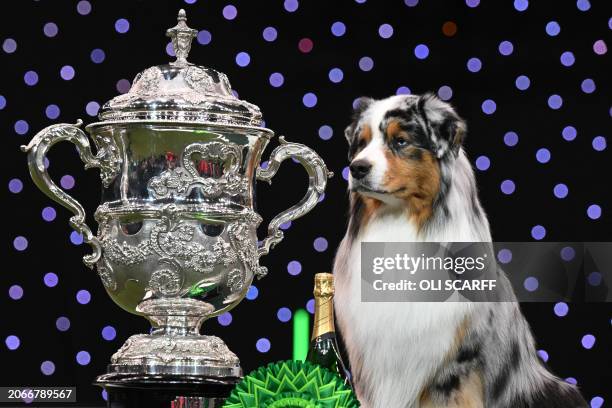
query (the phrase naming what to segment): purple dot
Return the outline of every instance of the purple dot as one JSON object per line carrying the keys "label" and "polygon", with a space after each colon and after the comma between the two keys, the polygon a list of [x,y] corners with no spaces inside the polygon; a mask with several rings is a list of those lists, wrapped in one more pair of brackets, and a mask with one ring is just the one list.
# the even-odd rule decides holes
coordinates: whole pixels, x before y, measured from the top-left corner
{"label": "purple dot", "polygon": [[76,296],[77,302],[84,305],[89,303],[91,299],[91,295],[90,292],[84,289],[82,289],[77,292]]}
{"label": "purple dot", "polygon": [[505,249],[502,249],[498,252],[497,257],[500,263],[505,264],[507,264],[511,262],[512,258],[512,254],[511,250],[507,249],[503,248]]}
{"label": "purple dot", "polygon": [[537,353],[538,356],[542,361],[547,362],[549,359],[549,354],[544,350],[538,350]]}
{"label": "purple dot", "polygon": [[595,397],[590,400],[590,404],[591,408],[600,408],[603,406],[604,400],[602,397],[598,396]]}
{"label": "purple dot", "polygon": [[13,245],[16,250],[19,251],[24,251],[28,246],[28,241],[25,237],[21,236],[17,236],[13,241]]}
{"label": "purple dot", "polygon": [[277,312],[277,316],[278,320],[284,323],[290,321],[292,317],[292,313],[290,309],[285,307],[280,307]]}
{"label": "purple dot", "polygon": [[328,76],[331,82],[336,83],[340,83],[343,79],[343,72],[341,69],[337,68],[332,68],[329,72]]}
{"label": "purple dot", "polygon": [[130,25],[128,20],[123,18],[121,18],[115,21],[115,30],[119,33],[124,34],[122,33],[126,33],[129,31]]}
{"label": "purple dot", "polygon": [[255,300],[258,296],[259,292],[257,287],[255,285],[251,285],[248,289],[246,294],[246,298],[249,300]]}
{"label": "purple dot", "polygon": [[561,258],[565,261],[568,262],[574,259],[576,254],[575,249],[572,247],[568,246],[561,248],[560,254]]}
{"label": "purple dot", "polygon": [[501,54],[505,56],[511,55],[513,51],[513,44],[509,41],[502,41],[499,45],[498,49],[500,53]]}
{"label": "purple dot", "polygon": [[596,88],[595,81],[594,83],[593,79],[588,78],[584,80],[583,80],[581,84],[581,88],[583,92],[589,94],[594,92]]}
{"label": "purple dot", "polygon": [[30,70],[31,71],[27,71],[24,75],[24,82],[29,86],[33,86],[37,84],[39,80],[39,77],[36,71]]}
{"label": "purple dot", "polygon": [[6,345],[9,350],[16,350],[20,345],[20,338],[14,335],[10,335],[6,337],[5,342]]}
{"label": "purple dot", "polygon": [[212,35],[209,31],[205,30],[201,30],[198,32],[197,39],[198,43],[202,45],[209,45],[212,40]]}
{"label": "purple dot", "polygon": [[319,237],[314,240],[313,244],[314,248],[317,252],[324,252],[328,247],[328,241],[323,237]]}
{"label": "purple dot", "polygon": [[329,126],[328,125],[324,125],[319,128],[318,133],[319,137],[323,140],[328,140],[332,137],[333,133],[333,129]]}
{"label": "purple dot", "polygon": [[606,149],[607,145],[607,143],[605,137],[601,136],[596,136],[592,141],[592,146],[594,150],[598,151],[602,151]]}
{"label": "purple dot", "polygon": [[566,51],[561,54],[560,60],[562,64],[563,65],[567,67],[572,66],[575,62],[575,58],[573,53],[569,51]]}
{"label": "purple dot", "polygon": [[121,80],[117,81],[116,86],[117,91],[121,93],[122,95],[130,91],[131,85],[130,81],[126,79],[119,79]]}
{"label": "purple dot", "polygon": [[478,170],[484,171],[490,168],[490,160],[487,156],[481,155],[476,159],[475,163]]}
{"label": "purple dot", "polygon": [[10,192],[16,194],[21,192],[23,188],[23,184],[21,180],[16,178],[14,178],[9,181],[8,187]]}
{"label": "purple dot", "polygon": [[388,39],[392,36],[394,31],[392,26],[389,24],[385,23],[385,24],[380,25],[378,31],[380,37],[384,39]]}
{"label": "purple dot", "polygon": [[441,100],[447,101],[451,99],[453,94],[453,89],[449,86],[445,85],[440,87],[437,93]]}
{"label": "purple dot", "polygon": [[347,166],[343,168],[342,172],[342,176],[344,180],[348,181],[349,179],[349,167]]}
{"label": "purple dot", "polygon": [[360,58],[358,65],[361,70],[367,72],[372,70],[374,65],[374,63],[373,59],[367,56],[363,56],[365,57]]}
{"label": "purple dot", "polygon": [[564,317],[568,314],[569,310],[569,309],[568,305],[564,302],[559,302],[554,305],[554,312],[556,316],[560,317]]}
{"label": "purple dot", "polygon": [[308,108],[310,108],[314,107],[317,103],[317,97],[314,93],[310,92],[309,92],[305,94],[304,95],[302,99],[303,104]]}
{"label": "purple dot", "polygon": [[540,240],[544,238],[546,234],[546,229],[541,225],[537,225],[532,228],[531,233],[532,237],[537,240]]}
{"label": "purple dot", "polygon": [[4,96],[0,95],[0,110],[4,109],[6,106],[6,98]]}
{"label": "purple dot", "polygon": [[560,32],[560,25],[555,21],[551,21],[546,24],[546,33],[550,36],[557,36]]}
{"label": "purple dot", "polygon": [[3,49],[6,53],[10,54],[15,52],[17,48],[17,44],[15,40],[11,38],[8,38],[3,41]]}
{"label": "purple dot", "polygon": [[293,260],[288,263],[287,270],[289,274],[295,276],[301,273],[302,269],[302,265],[299,261]]}
{"label": "purple dot", "polygon": [[56,319],[56,328],[60,331],[64,332],[68,330],[70,327],[70,320],[66,317],[62,316]]}
{"label": "purple dot", "polygon": [[28,132],[29,128],[29,123],[24,120],[19,120],[15,122],[14,129],[17,134],[22,135],[26,134]]}
{"label": "purple dot", "polygon": [[480,4],[480,0],[466,0],[466,5],[471,8],[475,8],[476,7]]}
{"label": "purple dot", "polygon": [[263,31],[263,36],[264,40],[268,42],[272,42],[276,40],[278,35],[278,34],[277,30],[273,27],[271,26],[267,26]]}
{"label": "purple dot", "polygon": [[587,334],[583,336],[581,341],[582,345],[585,349],[590,349],[595,345],[596,339],[592,334]]}
{"label": "purple dot", "polygon": [[600,206],[596,204],[591,204],[587,209],[587,214],[589,218],[594,220],[600,218],[602,213],[602,210]]}
{"label": "purple dot", "polygon": [[576,138],[577,134],[577,129],[572,126],[566,126],[562,131],[562,135],[565,140],[570,141],[574,140]]}
{"label": "purple dot", "polygon": [[105,59],[105,52],[101,49],[97,48],[93,50],[92,49],[90,56],[90,58],[94,63],[98,64],[102,63]]}
{"label": "purple dot", "polygon": [[284,223],[279,226],[281,228],[279,229],[285,230],[289,229],[291,227],[292,223],[291,221],[288,221]]}
{"label": "purple dot", "polygon": [[517,145],[519,139],[518,134],[512,131],[508,131],[504,136],[504,142],[507,146],[512,147]]}
{"label": "purple dot", "polygon": [[480,71],[482,67],[482,63],[480,59],[475,57],[473,57],[469,59],[467,63],[467,67],[469,71],[474,73]]}
{"label": "purple dot", "polygon": [[276,88],[282,86],[284,82],[284,78],[282,74],[277,72],[270,74],[269,81],[270,85]]}
{"label": "purple dot", "polygon": [[65,80],[69,80],[73,79],[75,75],[75,71],[73,67],[69,65],[64,65],[60,70],[60,74],[61,78]]}
{"label": "purple dot", "polygon": [[565,383],[566,382],[570,384],[577,385],[577,381],[576,379],[572,377],[569,377],[565,379]]}
{"label": "purple dot", "polygon": [[587,276],[587,280],[590,285],[595,287],[600,285],[603,281],[603,277],[601,273],[597,272],[592,272]]}
{"label": "purple dot", "polygon": [[492,99],[488,99],[484,101],[483,102],[481,106],[482,110],[485,114],[489,115],[493,114],[496,110],[496,104]]}
{"label": "purple dot", "polygon": [[76,360],[78,364],[84,366],[90,363],[91,359],[91,358],[90,354],[86,351],[82,350],[83,351],[79,351],[76,355]]}
{"label": "purple dot", "polygon": [[266,338],[261,338],[257,340],[256,345],[257,350],[262,353],[266,353],[270,350],[271,346],[271,345],[270,341]]}
{"label": "purple dot", "polygon": [[47,361],[49,360],[42,362],[40,369],[43,374],[49,376],[47,375],[52,375],[55,371],[55,364],[51,361]]}
{"label": "purple dot", "polygon": [[527,291],[532,292],[538,289],[539,285],[537,278],[533,277],[527,277],[524,282],[524,286]]}
{"label": "purple dot", "polygon": [[[104,401],[108,401],[108,394],[106,390],[104,388],[101,392],[101,395]],[[191,2],[195,2],[195,0],[186,0],[186,2],[193,1]]]}
{"label": "purple dot", "polygon": [[73,188],[75,184],[75,179],[70,175],[65,175],[61,177],[60,182],[61,187],[68,190]]}
{"label": "purple dot", "polygon": [[396,95],[407,95],[411,94],[411,89],[405,86],[399,86],[396,91]]}
{"label": "purple dot", "polygon": [[515,183],[511,180],[508,179],[503,181],[500,186],[501,190],[504,194],[508,195],[512,194],[515,190]]}
{"label": "purple dot", "polygon": [[167,54],[168,55],[172,57],[176,57],[173,46],[171,42],[168,42],[166,46],[165,50]]}
{"label": "purple dot", "polygon": [[298,1],[296,0],[285,0],[284,3],[284,7],[286,11],[290,12],[294,12],[298,9],[299,5]]}
{"label": "purple dot", "polygon": [[590,9],[591,5],[589,1],[590,0],[577,0],[576,4],[577,8],[581,11],[587,11]]}
{"label": "purple dot", "polygon": [[537,161],[541,163],[545,163],[549,162],[551,158],[551,154],[549,150],[545,148],[540,148],[536,153],[536,157]]}
{"label": "purple dot", "polygon": [[339,21],[337,21],[332,24],[331,29],[332,34],[337,37],[343,36],[346,32],[346,27],[344,23]]}
{"label": "purple dot", "polygon": [[103,328],[101,333],[104,340],[111,341],[115,339],[116,335],[116,331],[114,327],[109,325]]}
{"label": "purple dot", "polygon": [[420,0],[404,0],[405,5],[409,7],[414,7],[418,5],[419,1]]}
{"label": "purple dot", "polygon": [[241,67],[245,67],[249,65],[251,59],[249,54],[245,52],[239,52],[236,56],[235,60],[237,65]]}
{"label": "purple dot", "polygon": [[607,53],[607,46],[604,40],[598,40],[594,42],[593,46],[593,50],[596,54],[601,55],[603,55]]}
{"label": "purple dot", "polygon": [[58,106],[54,104],[53,104],[46,106],[45,112],[46,116],[50,119],[56,119],[58,118],[60,114],[60,110]]}
{"label": "purple dot", "polygon": [[93,101],[89,101],[91,102],[88,102],[85,109],[87,114],[91,116],[96,116],[98,113],[100,106],[97,102]]}
{"label": "purple dot", "polygon": [[521,75],[516,78],[515,84],[518,90],[525,90],[529,88],[530,84],[530,80],[527,76],[523,75]]}
{"label": "purple dot", "polygon": [[55,23],[51,22],[49,22],[44,25],[43,29],[44,35],[50,38],[55,37],[58,33],[58,27]]}
{"label": "purple dot", "polygon": [[554,185],[553,192],[554,196],[560,199],[567,197],[568,193],[568,188],[565,184],[561,183]]}
{"label": "purple dot", "polygon": [[429,48],[424,44],[419,44],[415,47],[414,52],[414,54],[416,58],[421,60],[426,59],[429,55]]}
{"label": "purple dot", "polygon": [[528,0],[514,0],[514,7],[516,10],[521,12],[526,10],[528,8],[529,4]]}
{"label": "purple dot", "polygon": [[90,2],[86,0],[82,0],[78,2],[77,7],[77,12],[81,15],[88,15],[91,11],[92,8]]}
{"label": "purple dot", "polygon": [[311,299],[307,301],[306,306],[307,311],[311,314],[315,314],[314,313],[315,302],[314,299]]}
{"label": "purple dot", "polygon": [[72,231],[70,235],[70,240],[72,244],[77,245],[81,245],[83,242],[83,235],[75,231]]}
{"label": "purple dot", "polygon": [[230,4],[230,5],[225,6],[222,11],[223,17],[228,20],[234,20],[237,16],[237,12],[238,12],[236,7]]}
{"label": "purple dot", "polygon": [[222,326],[229,326],[231,323],[233,319],[233,318],[230,312],[225,312],[217,317],[217,319],[218,323]]}
{"label": "purple dot", "polygon": [[49,272],[44,275],[43,280],[46,286],[52,288],[50,287],[55,287],[58,283],[58,277],[55,273],[51,272]]}
{"label": "purple dot", "polygon": [[9,297],[14,300],[18,300],[22,298],[24,292],[21,286],[17,285],[12,285],[9,289],[8,294],[9,292]]}

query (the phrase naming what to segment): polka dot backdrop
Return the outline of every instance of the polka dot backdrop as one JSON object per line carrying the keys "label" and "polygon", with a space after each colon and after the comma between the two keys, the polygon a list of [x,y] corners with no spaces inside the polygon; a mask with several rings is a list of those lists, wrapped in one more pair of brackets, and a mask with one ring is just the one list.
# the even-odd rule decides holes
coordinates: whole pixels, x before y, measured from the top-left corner
{"label": "polka dot backdrop", "polygon": [[[79,258],[88,250],[67,224],[68,213],[38,191],[29,178],[24,157],[17,149],[42,128],[56,122],[94,121],[101,103],[128,90],[135,74],[147,67],[169,61],[171,52],[164,30],[174,25],[177,8],[186,8],[191,26],[199,29],[189,60],[225,71],[239,96],[260,106],[268,128],[317,149],[337,176],[330,181],[324,200],[305,218],[283,226],[287,238],[262,260],[271,274],[250,288],[246,299],[234,310],[204,323],[203,332],[221,336],[241,358],[245,370],[291,356],[291,318],[299,307],[312,312],[312,274],[331,269],[334,252],[345,229],[347,149],[343,135],[355,99],[363,95],[375,97],[431,91],[456,106],[469,125],[466,148],[474,165],[482,200],[497,241],[610,241],[609,150],[611,103],[610,99],[609,50],[612,11],[607,1],[453,1],[442,8],[429,0],[307,2],[294,0],[268,2],[187,0],[102,2],[89,0],[54,2],[27,0],[13,3],[0,24],[0,60],[5,68],[0,86],[0,125],[4,133],[3,199],[4,207],[4,270],[0,277],[0,306],[3,311],[1,361],[20,370],[4,371],[0,385],[78,385],[80,403],[102,403],[103,393],[90,384],[129,335],[150,330],[145,320],[120,310],[105,293],[95,273],[84,267]],[[609,370],[610,304],[523,304],[538,342],[538,356],[561,377],[580,386],[592,407],[606,406],[605,370]],[[56,182],[80,199],[91,216],[99,202],[99,179],[96,172],[84,172],[72,146],[57,145],[46,164]],[[267,220],[300,198],[307,181],[300,166],[287,162],[272,186],[258,185],[258,211]],[[594,271],[585,278],[585,284],[601,284],[601,275]],[[526,278],[523,288],[537,291],[537,280]],[[499,262],[510,262],[511,254],[499,252]]]}

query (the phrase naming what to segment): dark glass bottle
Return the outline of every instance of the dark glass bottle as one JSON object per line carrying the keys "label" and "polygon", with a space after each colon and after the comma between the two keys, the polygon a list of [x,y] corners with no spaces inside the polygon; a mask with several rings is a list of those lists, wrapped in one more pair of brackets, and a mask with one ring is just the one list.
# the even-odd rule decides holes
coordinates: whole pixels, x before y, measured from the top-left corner
{"label": "dark glass bottle", "polygon": [[337,343],[334,322],[333,304],[334,288],[334,278],[332,274],[328,273],[319,273],[315,275],[314,284],[314,292],[315,308],[313,328],[310,348],[306,360],[312,363],[317,364],[339,374],[344,379],[345,383],[352,387],[350,374],[342,360]]}

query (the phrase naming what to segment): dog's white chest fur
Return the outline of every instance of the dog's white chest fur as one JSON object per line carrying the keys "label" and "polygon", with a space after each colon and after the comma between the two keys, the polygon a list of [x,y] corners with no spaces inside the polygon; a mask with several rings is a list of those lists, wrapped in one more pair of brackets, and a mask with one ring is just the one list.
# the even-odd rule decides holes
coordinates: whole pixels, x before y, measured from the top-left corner
{"label": "dog's white chest fur", "polygon": [[347,263],[345,272],[336,274],[336,302],[339,323],[346,338],[352,361],[360,361],[363,368],[361,375],[368,379],[364,383],[373,385],[367,389],[359,390],[364,408],[409,408],[418,407],[418,401],[423,388],[442,364],[454,343],[457,329],[469,311],[469,304],[457,302],[445,303],[425,303],[407,302],[403,303],[361,302],[360,260],[361,242],[406,242],[419,241],[414,227],[404,215],[390,215],[375,218],[364,228],[358,239],[351,243],[343,242]]}

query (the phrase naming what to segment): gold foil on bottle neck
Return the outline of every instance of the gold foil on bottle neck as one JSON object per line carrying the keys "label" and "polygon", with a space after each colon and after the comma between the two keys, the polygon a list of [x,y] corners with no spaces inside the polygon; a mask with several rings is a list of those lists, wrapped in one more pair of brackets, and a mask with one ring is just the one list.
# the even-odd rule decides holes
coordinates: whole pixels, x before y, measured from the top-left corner
{"label": "gold foil on bottle neck", "polygon": [[315,273],[314,288],[313,292],[315,297],[330,297],[334,296],[334,278],[333,274],[329,273]]}
{"label": "gold foil on bottle neck", "polygon": [[335,332],[333,308],[334,284],[334,278],[332,274],[328,273],[316,273],[314,281],[315,313],[314,318],[311,341],[326,333]]}

